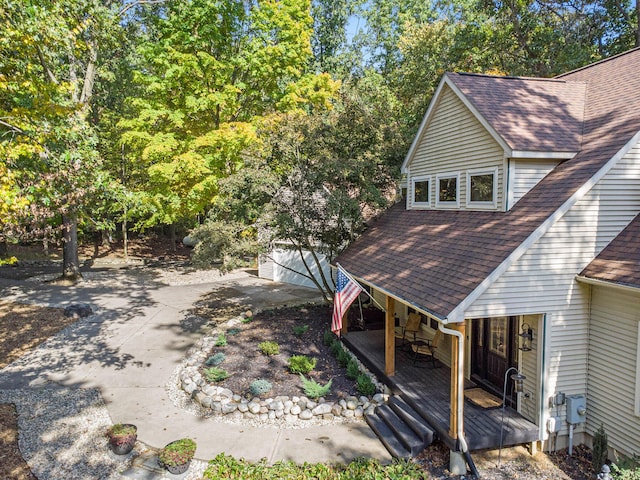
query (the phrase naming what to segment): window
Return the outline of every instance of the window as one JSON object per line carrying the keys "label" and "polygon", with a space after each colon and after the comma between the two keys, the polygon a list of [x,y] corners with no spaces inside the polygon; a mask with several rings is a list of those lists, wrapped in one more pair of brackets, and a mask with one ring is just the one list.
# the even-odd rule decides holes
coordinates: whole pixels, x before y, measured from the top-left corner
{"label": "window", "polygon": [[449,174],[437,176],[436,180],[437,188],[438,188],[436,205],[441,206],[459,206],[459,174],[452,175]]}
{"label": "window", "polygon": [[496,200],[496,170],[483,171],[469,172],[467,182],[467,203],[471,205],[492,207],[495,206]]}
{"label": "window", "polygon": [[428,178],[421,177],[417,177],[412,180],[413,188],[413,204],[416,206],[429,206],[430,190],[430,183]]}

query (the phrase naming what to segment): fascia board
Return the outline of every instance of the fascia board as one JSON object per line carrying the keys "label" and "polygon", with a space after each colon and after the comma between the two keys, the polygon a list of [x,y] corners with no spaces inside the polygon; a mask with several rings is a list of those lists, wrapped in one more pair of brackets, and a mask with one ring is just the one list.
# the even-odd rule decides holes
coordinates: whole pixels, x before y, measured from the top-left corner
{"label": "fascia board", "polygon": [[523,242],[486,278],[461,302],[448,314],[446,320],[442,323],[458,323],[464,320],[464,313],[495,281],[539,239],[563,216],[603,178],[610,169],[640,141],[640,130],[584,184],[549,217]]}
{"label": "fascia board", "polygon": [[583,283],[595,286],[599,286],[624,291],[628,291],[636,293],[640,292],[640,287],[631,285],[622,284],[614,282],[596,279],[584,276],[576,275],[576,280]]}
{"label": "fascia board", "polygon": [[567,160],[571,159],[577,155],[578,151],[569,151],[565,152],[547,151],[548,152],[540,151],[531,151],[513,150],[511,153],[511,158],[518,159],[540,159],[563,160]]}

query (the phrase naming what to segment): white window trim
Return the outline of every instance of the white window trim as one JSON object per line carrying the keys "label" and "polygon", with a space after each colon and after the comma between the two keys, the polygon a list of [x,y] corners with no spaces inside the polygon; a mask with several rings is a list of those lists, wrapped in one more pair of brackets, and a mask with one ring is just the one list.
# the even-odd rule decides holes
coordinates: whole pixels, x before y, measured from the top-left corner
{"label": "white window trim", "polygon": [[[468,207],[483,208],[488,208],[495,209],[497,204],[498,176],[498,168],[492,168],[490,169],[486,169],[467,171],[466,184],[466,203]],[[471,201],[471,176],[489,175],[489,174],[493,175],[493,197],[492,201]]]}
{"label": "white window trim", "polygon": [[[417,176],[411,178],[411,189],[410,196],[411,206],[414,208],[430,208],[431,204],[432,184],[430,176]],[[415,202],[415,184],[418,182],[427,182],[428,194],[428,202]]]}
{"label": "white window trim", "polygon": [[635,401],[635,412],[634,412],[636,416],[640,416],[640,322],[638,322],[637,348],[636,363]]}
{"label": "white window trim", "polygon": [[[435,197],[436,207],[444,207],[453,208],[451,207],[459,208],[460,204],[460,175],[459,171],[454,173],[445,173],[436,175],[435,186]],[[456,201],[439,201],[439,183],[441,179],[447,179],[449,178],[456,178]]]}

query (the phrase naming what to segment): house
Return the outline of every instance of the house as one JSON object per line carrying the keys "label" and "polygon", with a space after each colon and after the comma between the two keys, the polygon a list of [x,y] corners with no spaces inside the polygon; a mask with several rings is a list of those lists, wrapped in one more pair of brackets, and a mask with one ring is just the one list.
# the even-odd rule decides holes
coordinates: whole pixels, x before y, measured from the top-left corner
{"label": "house", "polygon": [[398,366],[394,344],[394,314],[403,322],[411,311],[423,315],[422,334],[430,339],[438,328],[446,335],[435,355],[451,371],[449,431],[459,447],[464,448],[464,381],[499,395],[512,387],[511,376],[516,371],[525,376],[523,393],[515,394],[514,409],[536,427],[533,447],[548,449],[589,442],[602,423],[612,449],[625,456],[640,455],[640,198],[640,48],[550,79],[447,73],[442,79],[401,168],[407,179],[406,201],[394,205],[336,260],[358,281],[369,287],[387,308],[384,342],[385,374],[392,379]]}

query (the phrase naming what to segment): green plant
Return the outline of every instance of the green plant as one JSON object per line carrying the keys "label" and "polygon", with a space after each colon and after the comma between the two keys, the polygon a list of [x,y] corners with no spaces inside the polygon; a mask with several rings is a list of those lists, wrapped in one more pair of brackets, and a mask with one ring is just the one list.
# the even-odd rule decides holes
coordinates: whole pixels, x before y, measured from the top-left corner
{"label": "green plant", "polygon": [[595,433],[593,440],[592,457],[592,465],[594,473],[599,473],[602,467],[605,463],[607,459],[608,447],[608,439],[602,423],[599,428]]}
{"label": "green plant", "polygon": [[306,396],[312,399],[317,399],[321,397],[326,396],[329,392],[331,388],[332,383],[332,379],[330,380],[323,386],[312,379],[308,379],[302,374],[300,374],[303,390]]}
{"label": "green plant", "polygon": [[12,257],[8,257],[4,258],[0,257],[0,266],[9,265],[13,265],[18,263],[18,259],[14,256],[10,256]]}
{"label": "green plant", "polygon": [[226,359],[226,355],[222,352],[217,352],[217,353],[207,359],[205,363],[208,366],[216,366],[221,364]]}
{"label": "green plant", "polygon": [[357,376],[356,382],[356,387],[359,393],[366,396],[370,396],[375,394],[376,388],[370,377],[366,373],[362,373]]}
{"label": "green plant", "polygon": [[253,319],[253,317],[245,317],[247,318],[243,318],[241,322],[244,324],[250,323]]}
{"label": "green plant", "polygon": [[135,442],[137,438],[137,428],[135,425],[118,423],[113,425],[107,430],[106,435],[110,444],[116,447],[120,447]]}
{"label": "green plant", "polygon": [[346,350],[342,349],[338,352],[338,353],[336,357],[338,363],[341,368],[345,368],[349,365],[348,364],[352,359],[351,355]]}
{"label": "green plant", "polygon": [[346,369],[346,377],[351,380],[356,380],[360,372],[359,364],[353,359],[348,362]]}
{"label": "green plant", "polygon": [[204,370],[205,377],[208,382],[219,382],[224,380],[229,377],[229,373],[225,370],[215,366]]}
{"label": "green plant", "polygon": [[251,394],[255,396],[259,396],[268,392],[272,390],[272,384],[268,381],[264,379],[259,379],[252,382],[249,389],[250,389]]}
{"label": "green plant", "polygon": [[263,341],[265,342],[261,342],[258,346],[261,352],[265,355],[278,355],[279,353],[279,346],[277,343],[270,341]]}
{"label": "green plant", "polygon": [[163,465],[170,466],[177,466],[187,464],[193,457],[196,450],[196,442],[189,438],[183,438],[167,444],[159,453],[159,460]]}
{"label": "green plant", "polygon": [[309,325],[302,325],[300,326],[294,326],[293,328],[293,332],[295,336],[300,337],[304,335],[309,329]]}
{"label": "green plant", "polygon": [[617,458],[615,463],[611,465],[611,472],[614,480],[640,480],[640,456],[635,456],[631,458],[625,457]]}
{"label": "green plant", "polygon": [[227,339],[224,333],[220,333],[217,338],[214,344],[214,345],[218,347],[225,346],[227,345]]}
{"label": "green plant", "polygon": [[308,357],[303,355],[294,355],[289,358],[289,369],[291,373],[296,374],[302,373],[305,374],[309,372],[314,369],[317,363],[317,359]]}
{"label": "green plant", "polygon": [[342,346],[341,342],[337,341],[330,346],[330,350],[333,355],[337,358],[340,353],[340,352],[344,350]]}
{"label": "green plant", "polygon": [[325,330],[323,334],[323,343],[325,346],[330,347],[335,343],[337,342],[337,338],[335,334],[329,330]]}
{"label": "green plant", "polygon": [[226,331],[227,335],[231,335],[231,336],[239,334],[241,331],[241,329],[237,328],[231,328]]}

